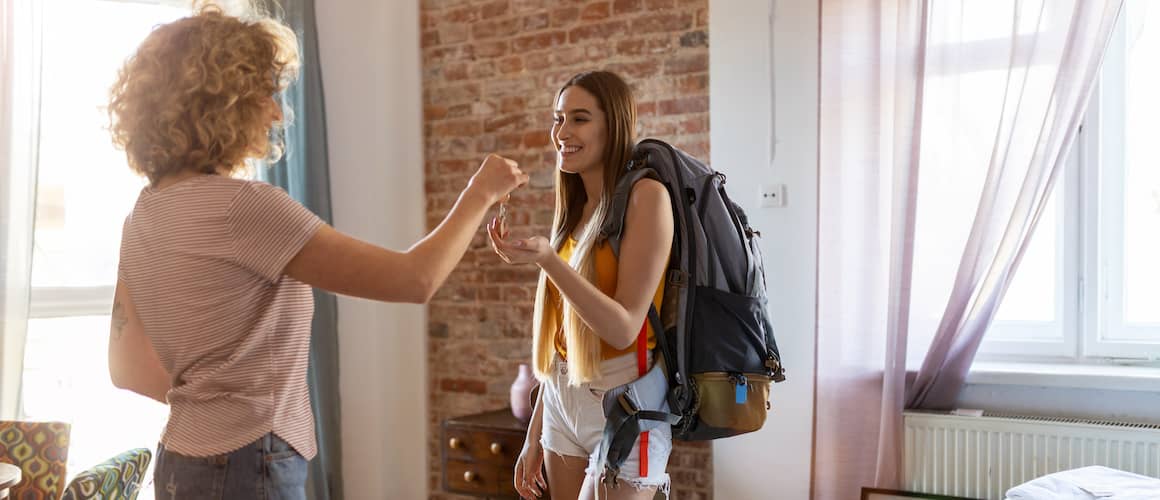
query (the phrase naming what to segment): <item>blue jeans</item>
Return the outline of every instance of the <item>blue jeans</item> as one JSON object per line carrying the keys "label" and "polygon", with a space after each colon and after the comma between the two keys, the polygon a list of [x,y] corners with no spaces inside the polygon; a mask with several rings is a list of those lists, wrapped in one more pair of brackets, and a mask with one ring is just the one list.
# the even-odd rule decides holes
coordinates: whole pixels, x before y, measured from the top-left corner
{"label": "blue jeans", "polygon": [[238,499],[283,500],[305,500],[305,484],[307,476],[307,461],[280,438],[270,433],[251,444],[227,454],[203,457],[191,457],[172,452],[159,445],[154,473],[154,492],[157,500],[201,500]]}

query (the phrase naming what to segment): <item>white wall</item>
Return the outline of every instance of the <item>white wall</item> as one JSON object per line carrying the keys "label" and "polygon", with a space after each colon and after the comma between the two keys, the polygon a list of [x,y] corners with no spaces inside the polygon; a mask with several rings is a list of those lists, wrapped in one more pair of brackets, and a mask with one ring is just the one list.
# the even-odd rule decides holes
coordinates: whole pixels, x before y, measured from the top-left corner
{"label": "white wall", "polygon": [[[422,235],[425,217],[422,153],[421,80],[418,1],[384,2],[377,0],[330,0],[316,3],[326,105],[334,219],[337,229],[388,248],[405,249]],[[384,304],[342,297],[338,303],[343,441],[344,487],[347,498],[427,499],[427,457],[426,316],[424,307]]]}
{"label": "white wall", "polygon": [[[814,350],[815,340],[817,205],[818,3],[806,0],[710,0],[710,65],[711,159],[712,167],[727,174],[729,195],[749,213],[753,227],[763,232],[762,248],[778,342],[789,380],[772,388],[773,412],[760,432],[714,442],[715,499],[808,499],[812,443]],[[776,153],[770,165],[770,136],[769,13],[771,3],[774,9],[775,123]],[[786,208],[758,208],[758,184],[779,183],[787,185]]]}

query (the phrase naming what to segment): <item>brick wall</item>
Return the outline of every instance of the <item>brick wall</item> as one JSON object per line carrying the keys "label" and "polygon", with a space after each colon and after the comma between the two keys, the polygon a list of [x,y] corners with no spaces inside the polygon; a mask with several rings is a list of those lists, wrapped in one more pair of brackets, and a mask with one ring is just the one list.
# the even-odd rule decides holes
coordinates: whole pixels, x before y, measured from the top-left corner
{"label": "brick wall", "polygon": [[[421,11],[426,164],[427,224],[431,229],[441,220],[485,154],[495,152],[516,159],[532,176],[531,186],[514,194],[509,220],[516,233],[525,228],[547,236],[554,207],[552,188],[554,157],[549,141],[552,100],[559,85],[575,72],[594,69],[616,70],[632,85],[638,102],[640,137],[658,136],[700,157],[708,159],[708,0],[422,0]],[[490,251],[482,227],[470,251],[429,307],[430,486],[433,498],[456,498],[442,491],[439,475],[439,423],[446,417],[505,407],[518,364],[530,358],[532,305],[537,269],[505,265]],[[674,498],[706,499],[712,496],[711,448],[704,444],[679,443],[670,464]]]}

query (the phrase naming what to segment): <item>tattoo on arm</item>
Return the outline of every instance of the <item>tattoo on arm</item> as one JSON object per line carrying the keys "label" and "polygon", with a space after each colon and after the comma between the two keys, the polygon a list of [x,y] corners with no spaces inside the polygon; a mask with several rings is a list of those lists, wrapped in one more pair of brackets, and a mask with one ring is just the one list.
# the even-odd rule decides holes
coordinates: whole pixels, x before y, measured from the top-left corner
{"label": "tattoo on arm", "polygon": [[125,314],[124,308],[119,301],[116,301],[113,306],[112,313],[112,334],[114,340],[120,340],[124,333],[124,329],[128,321],[128,319]]}

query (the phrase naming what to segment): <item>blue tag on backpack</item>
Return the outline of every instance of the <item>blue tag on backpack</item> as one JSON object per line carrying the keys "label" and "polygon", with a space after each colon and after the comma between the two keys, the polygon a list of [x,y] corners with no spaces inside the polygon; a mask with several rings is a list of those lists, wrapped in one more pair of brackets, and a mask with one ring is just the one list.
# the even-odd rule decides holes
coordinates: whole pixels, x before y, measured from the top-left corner
{"label": "blue tag on backpack", "polygon": [[745,404],[747,401],[747,384],[742,382],[735,385],[735,400],[736,404]]}

